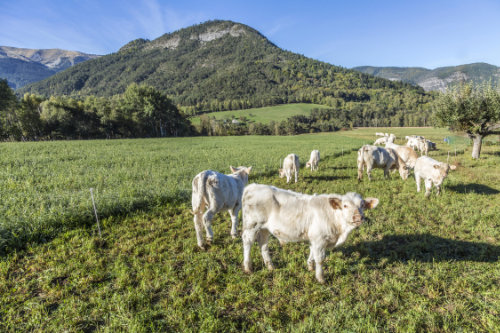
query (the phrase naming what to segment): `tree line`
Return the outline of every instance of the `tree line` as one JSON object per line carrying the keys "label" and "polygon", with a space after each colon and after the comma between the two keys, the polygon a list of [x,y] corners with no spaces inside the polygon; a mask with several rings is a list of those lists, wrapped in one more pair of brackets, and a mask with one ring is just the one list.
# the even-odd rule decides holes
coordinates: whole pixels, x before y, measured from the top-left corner
{"label": "tree line", "polygon": [[63,96],[53,96],[46,98],[26,92],[19,100],[5,80],[0,80],[0,139],[5,140],[14,140],[18,141],[33,140],[76,139],[121,138],[154,137],[181,136],[194,134],[194,130],[186,116],[172,102],[165,94],[150,86],[133,84],[129,85],[125,92],[108,98],[104,97],[88,96],[80,99]]}

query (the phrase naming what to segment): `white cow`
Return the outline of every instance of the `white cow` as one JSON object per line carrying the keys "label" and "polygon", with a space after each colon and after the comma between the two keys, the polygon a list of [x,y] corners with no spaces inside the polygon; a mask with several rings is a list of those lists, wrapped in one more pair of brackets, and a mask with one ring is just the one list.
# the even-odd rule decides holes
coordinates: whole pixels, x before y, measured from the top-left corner
{"label": "white cow", "polygon": [[441,186],[448,173],[450,169],[455,170],[457,166],[446,164],[448,163],[439,162],[427,156],[422,156],[417,159],[416,164],[414,170],[417,187],[417,192],[420,192],[420,182],[423,177],[424,181],[426,191],[424,197],[429,197],[431,193],[432,185],[433,183],[437,190],[437,195],[441,194],[440,193]]}
{"label": "white cow", "polygon": [[410,135],[412,136],[408,136],[404,137],[409,141],[407,141],[406,146],[412,147],[413,149],[418,150],[419,148],[419,143],[418,143],[420,139],[424,139],[424,137],[415,135]]}
{"label": "white cow", "polygon": [[387,135],[381,138],[377,139],[374,143],[374,145],[383,145],[387,143],[394,143],[396,136],[395,135],[391,133],[390,135]]}
{"label": "white cow", "polygon": [[[230,166],[232,174],[226,175],[210,170],[206,170],[195,176],[192,182],[192,206],[198,246],[205,250],[205,244],[203,239],[202,230],[203,225],[205,226],[207,242],[211,243],[213,239],[213,232],[211,226],[212,219],[216,213],[222,210],[228,210],[230,214],[232,223],[231,234],[233,238],[237,238],[238,214],[241,208],[241,199],[244,187],[248,181],[248,175],[253,167],[241,167],[235,168]],[[208,209],[203,213],[205,208]]]}
{"label": "white cow", "polygon": [[364,167],[366,164],[367,174],[370,181],[371,179],[371,172],[373,168],[380,168],[384,169],[384,177],[390,177],[389,170],[394,169],[398,169],[401,177],[405,181],[407,178],[409,173],[408,168],[404,162],[394,150],[390,148],[385,148],[369,145],[365,145],[358,150],[358,157],[357,161],[358,165],[358,180],[362,179]]}
{"label": "white cow", "polygon": [[387,142],[388,137],[384,137],[386,136],[379,138],[375,140],[373,145],[385,145]]}
{"label": "white cow", "polygon": [[387,148],[390,148],[395,150],[397,154],[403,161],[408,168],[414,168],[418,155],[411,147],[398,145],[393,143],[388,143],[384,146]]}
{"label": "white cow", "polygon": [[332,194],[308,195],[289,191],[266,185],[251,184],[244,190],[242,215],[243,223],[243,231],[242,235],[244,254],[243,266],[245,272],[250,273],[252,268],[250,254],[253,241],[258,240],[264,262],[270,271],[273,267],[268,246],[269,235],[271,234],[277,238],[281,244],[288,242],[310,241],[310,254],[307,262],[309,270],[313,271],[315,263],[315,276],[320,283],[324,283],[322,264],[325,258],[325,250],[343,244],[351,231],[362,224],[364,220],[363,210],[375,208],[380,200],[373,198],[367,198],[363,200],[359,194],[350,192],[345,195]]}
{"label": "white cow", "polygon": [[385,134],[380,132],[376,132],[375,135],[378,136],[383,136],[381,137],[385,136]]}
{"label": "white cow", "polygon": [[311,171],[319,169],[318,168],[318,164],[320,160],[320,154],[319,150],[314,150],[311,152],[310,159],[306,164],[306,167],[310,167],[311,169]]}
{"label": "white cow", "polygon": [[283,161],[283,168],[279,168],[279,174],[280,178],[282,178],[286,176],[288,184],[291,179],[293,173],[295,177],[295,183],[296,181],[297,183],[300,164],[299,163],[299,157],[295,154],[289,154]]}

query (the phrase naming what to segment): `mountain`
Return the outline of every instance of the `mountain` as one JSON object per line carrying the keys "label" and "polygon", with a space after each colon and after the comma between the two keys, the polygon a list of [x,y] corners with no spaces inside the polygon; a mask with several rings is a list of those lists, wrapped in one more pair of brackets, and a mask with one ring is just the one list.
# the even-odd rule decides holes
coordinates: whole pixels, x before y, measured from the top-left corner
{"label": "mountain", "polygon": [[100,56],[74,51],[69,51],[57,49],[33,49],[17,48],[5,46],[0,46],[0,78],[6,78],[10,86],[16,89],[30,83],[42,80],[53,75],[58,72],[66,69],[76,64]]}
{"label": "mountain", "polygon": [[237,109],[298,102],[317,103],[339,108],[352,108],[359,103],[371,103],[381,109],[410,107],[416,109],[430,98],[422,89],[406,83],[394,82],[315,60],[279,48],[254,29],[245,25],[229,21],[214,20],[166,34],[154,40],[138,39],[130,42],[114,53],[78,64],[45,80],[23,87],[18,93],[30,92],[46,96],[55,95],[64,95],[80,97],[91,95],[107,97],[122,93],[132,83],[144,83],[163,91],[188,113],[208,110],[213,111]]}
{"label": "mountain", "polygon": [[463,65],[437,68],[433,70],[417,67],[381,67],[363,66],[352,68],[363,73],[373,75],[391,80],[397,80],[421,86],[425,91],[430,91],[434,90],[443,92],[447,87],[455,85],[463,81],[471,81],[475,83],[479,83],[491,80],[494,85],[500,83],[500,67],[484,63],[474,63]]}

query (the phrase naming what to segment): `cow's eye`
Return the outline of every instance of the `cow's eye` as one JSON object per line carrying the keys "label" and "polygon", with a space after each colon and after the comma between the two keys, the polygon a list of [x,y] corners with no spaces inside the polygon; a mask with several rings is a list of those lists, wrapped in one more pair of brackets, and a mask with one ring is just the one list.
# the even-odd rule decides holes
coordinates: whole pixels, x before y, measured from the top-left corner
{"label": "cow's eye", "polygon": [[347,205],[344,205],[344,208],[347,208]]}

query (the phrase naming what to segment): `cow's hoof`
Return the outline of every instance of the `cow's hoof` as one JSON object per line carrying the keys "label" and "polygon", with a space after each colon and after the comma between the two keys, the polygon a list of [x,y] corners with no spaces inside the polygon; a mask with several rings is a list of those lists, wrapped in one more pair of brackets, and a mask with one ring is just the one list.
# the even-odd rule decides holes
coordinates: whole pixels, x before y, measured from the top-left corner
{"label": "cow's hoof", "polygon": [[325,281],[322,277],[321,279],[317,279],[318,283],[323,284],[325,284]]}
{"label": "cow's hoof", "polygon": [[272,263],[267,263],[266,266],[269,271],[273,271],[274,269],[274,267]]}
{"label": "cow's hoof", "polygon": [[252,272],[252,269],[246,268],[243,269],[244,273],[249,274],[253,273]]}
{"label": "cow's hoof", "polygon": [[231,234],[232,239],[237,239],[238,238],[238,234]]}
{"label": "cow's hoof", "polygon": [[313,263],[308,263],[308,269],[309,271],[313,271],[315,268]]}
{"label": "cow's hoof", "polygon": [[207,249],[206,245],[198,245],[198,246],[201,250],[206,251]]}

